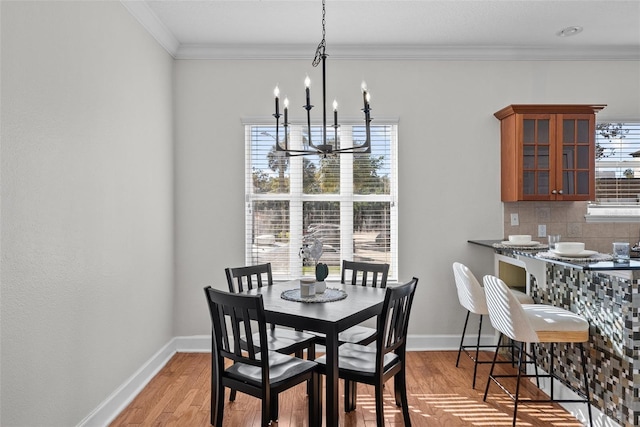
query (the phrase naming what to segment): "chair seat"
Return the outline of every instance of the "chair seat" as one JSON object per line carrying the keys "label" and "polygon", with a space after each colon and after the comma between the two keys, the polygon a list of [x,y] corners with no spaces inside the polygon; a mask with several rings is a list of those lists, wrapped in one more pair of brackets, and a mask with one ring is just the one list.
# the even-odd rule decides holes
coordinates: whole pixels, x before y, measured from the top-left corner
{"label": "chair seat", "polygon": [[540,342],[587,342],[589,339],[589,324],[587,320],[580,316],[570,311],[558,307],[541,304],[523,304],[522,307],[528,321],[538,336]]}
{"label": "chair seat", "polygon": [[[273,351],[269,351],[269,379],[272,387],[277,388],[279,384],[306,372],[314,370],[317,366],[317,362],[297,358]],[[258,366],[254,366],[243,363],[235,363],[225,370],[229,377],[259,387],[262,383],[262,369]]]}
{"label": "chair seat", "polygon": [[339,334],[339,342],[344,343],[361,343],[365,341],[372,341],[377,333],[377,329],[358,325],[352,327],[347,329]]}
{"label": "chair seat", "polygon": [[[376,348],[352,343],[346,343],[338,346],[338,356],[339,370],[344,371],[353,371],[359,374],[364,373],[374,375],[375,371],[376,353]],[[384,357],[384,370],[386,370],[398,362],[399,358],[395,353],[387,353]],[[326,356],[321,356],[314,361],[321,365],[326,365]]]}

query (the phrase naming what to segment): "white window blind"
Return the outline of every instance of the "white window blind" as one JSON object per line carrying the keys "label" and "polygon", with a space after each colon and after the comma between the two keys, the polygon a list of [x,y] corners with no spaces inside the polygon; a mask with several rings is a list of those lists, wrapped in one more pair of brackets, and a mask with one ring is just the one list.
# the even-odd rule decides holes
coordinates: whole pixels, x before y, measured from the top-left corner
{"label": "white window blind", "polygon": [[593,217],[640,216],[640,122],[601,122],[596,125],[596,167],[595,185],[596,200],[589,204],[588,214]]}
{"label": "white window blind", "polygon": [[[305,265],[299,253],[303,244],[319,240],[323,245],[323,253],[319,261],[328,264],[331,278],[339,277],[342,259],[371,262],[385,262],[390,264],[390,279],[397,279],[397,123],[371,126],[372,153],[346,154],[324,158],[316,156],[285,157],[275,151],[275,127],[271,125],[246,124],[246,263],[251,264],[271,262],[275,278],[285,279],[314,274],[314,265]],[[363,143],[365,136],[365,125],[350,125],[342,124],[339,129],[339,146],[346,147]],[[291,125],[289,129],[289,147],[302,148],[309,142],[306,127]],[[311,131],[311,137],[315,144],[322,139],[322,126],[314,126]],[[328,128],[328,142],[334,143],[334,128]],[[282,129],[277,137],[282,141]]]}

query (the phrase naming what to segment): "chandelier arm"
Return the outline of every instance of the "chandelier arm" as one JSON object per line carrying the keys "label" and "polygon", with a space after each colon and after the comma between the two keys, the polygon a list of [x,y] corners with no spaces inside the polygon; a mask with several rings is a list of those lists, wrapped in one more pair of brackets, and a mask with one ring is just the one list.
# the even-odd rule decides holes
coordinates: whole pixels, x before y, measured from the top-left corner
{"label": "chandelier arm", "polygon": [[286,153],[287,157],[295,157],[309,155],[324,155],[325,153],[319,150],[288,150]]}
{"label": "chandelier arm", "polygon": [[366,142],[360,145],[355,145],[351,147],[343,148],[335,150],[333,150],[333,153],[371,153],[371,148],[370,143]]}

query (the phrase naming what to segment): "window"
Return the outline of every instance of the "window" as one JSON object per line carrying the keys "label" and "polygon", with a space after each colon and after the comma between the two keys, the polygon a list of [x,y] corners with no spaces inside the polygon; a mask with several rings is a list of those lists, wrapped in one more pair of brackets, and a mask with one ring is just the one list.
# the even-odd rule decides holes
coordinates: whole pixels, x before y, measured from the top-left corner
{"label": "window", "polygon": [[596,200],[589,204],[587,220],[595,221],[599,218],[608,221],[618,217],[622,219],[633,217],[640,219],[640,122],[601,122],[596,125],[596,169],[595,173],[596,185]]}
{"label": "window", "polygon": [[[304,265],[299,250],[306,244],[322,241],[323,251],[320,261],[329,265],[330,278],[339,278],[342,259],[372,262],[385,262],[391,264],[389,279],[397,279],[397,176],[396,172],[397,122],[371,125],[371,154],[345,154],[324,158],[317,156],[286,157],[275,151],[275,125],[245,124],[246,156],[246,205],[245,209],[246,227],[246,263],[253,264],[272,262],[274,278],[287,279],[314,274],[314,265]],[[364,125],[357,124],[349,125],[341,124],[338,139],[343,148],[362,143],[365,135]],[[308,139],[306,126],[289,125],[289,143],[292,148],[303,148]],[[321,140],[322,126],[316,126],[311,129],[312,141]],[[327,140],[332,143],[335,138],[333,128],[329,128]]]}

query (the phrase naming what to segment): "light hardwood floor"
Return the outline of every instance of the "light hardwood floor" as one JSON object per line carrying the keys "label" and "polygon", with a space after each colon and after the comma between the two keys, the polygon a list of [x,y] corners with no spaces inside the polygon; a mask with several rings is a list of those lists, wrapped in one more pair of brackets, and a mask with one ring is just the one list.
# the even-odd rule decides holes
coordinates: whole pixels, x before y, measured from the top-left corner
{"label": "light hardwood floor", "polygon": [[[408,396],[413,426],[438,427],[479,426],[511,426],[513,403],[497,386],[492,384],[487,402],[483,402],[482,398],[490,365],[480,365],[476,389],[471,389],[471,376],[473,372],[473,364],[466,356],[462,356],[459,369],[455,367],[456,351],[408,352]],[[171,360],[119,416],[112,422],[111,427],[154,426],[184,426],[193,427],[209,425],[210,386],[210,353],[178,353]],[[579,427],[581,423],[559,406],[550,404],[520,404],[518,411],[518,426],[548,426]],[[307,425],[306,387],[300,385],[280,395],[280,420],[273,426],[282,427],[298,427]],[[239,393],[235,402],[229,402],[227,389],[224,417],[224,426],[260,426],[260,405],[258,399]],[[357,410],[348,414],[344,414],[340,398],[340,425],[347,427],[375,427],[375,405],[373,401],[373,389],[359,383]],[[386,427],[403,426],[401,411],[396,407],[391,391],[393,387],[390,381],[385,388],[385,409]],[[526,384],[522,389],[523,397],[543,396],[532,384]]]}

